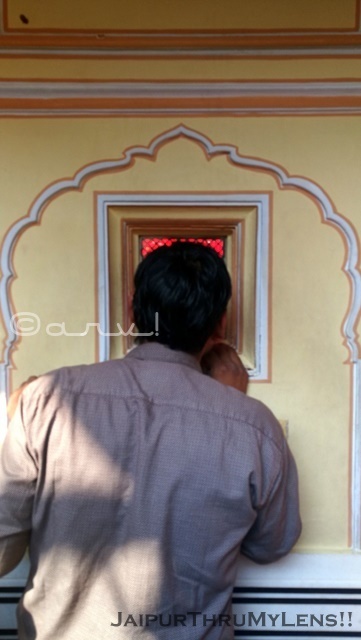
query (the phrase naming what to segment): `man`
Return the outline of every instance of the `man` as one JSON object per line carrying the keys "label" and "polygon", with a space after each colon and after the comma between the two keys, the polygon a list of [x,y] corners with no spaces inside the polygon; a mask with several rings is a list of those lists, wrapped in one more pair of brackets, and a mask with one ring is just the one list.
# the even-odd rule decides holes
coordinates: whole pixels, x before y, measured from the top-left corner
{"label": "man", "polygon": [[230,279],[223,261],[210,249],[194,243],[178,243],[151,253],[139,266],[135,277],[134,320],[140,333],[149,335],[122,360],[57,370],[31,383],[23,392],[3,448],[0,475],[0,572],[4,574],[18,564],[29,542],[30,575],[18,612],[19,640],[101,640],[127,638],[182,640],[229,640],[233,638],[231,599],[240,551],[258,563],[272,562],[288,552],[300,534],[296,467],[278,422],[263,404],[246,396],[247,374],[234,350],[219,341],[224,337],[226,307],[231,293]]}

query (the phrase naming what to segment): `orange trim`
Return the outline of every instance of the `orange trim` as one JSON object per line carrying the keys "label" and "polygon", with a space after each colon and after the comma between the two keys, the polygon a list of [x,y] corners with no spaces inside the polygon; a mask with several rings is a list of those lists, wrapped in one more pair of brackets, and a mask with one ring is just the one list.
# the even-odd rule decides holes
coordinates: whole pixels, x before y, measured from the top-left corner
{"label": "orange trim", "polygon": [[[238,195],[244,193],[248,195],[272,195],[272,191],[245,190],[239,191],[241,190],[211,190],[213,191],[205,190],[184,190],[180,191],[176,190],[141,190],[142,195],[182,195],[201,195],[205,194],[214,195]],[[133,190],[122,190],[121,191],[115,190],[107,190],[106,195],[131,195],[137,193]],[[94,193],[96,197],[104,195],[104,191],[95,191]],[[128,147],[124,150],[124,154],[134,147],[133,145],[132,147]],[[80,171],[89,165],[85,165],[78,170]],[[150,146],[156,138],[153,138],[150,143]],[[191,141],[195,143],[196,139]],[[141,203],[139,206],[143,206]],[[236,203],[235,207],[237,207]]]}
{"label": "orange trim", "polygon": [[[211,79],[201,78],[189,78],[185,77],[181,79],[172,77],[164,78],[149,77],[143,78],[121,78],[117,77],[104,79],[100,77],[86,78],[78,77],[74,78],[60,77],[16,77],[0,76],[0,82],[11,84],[16,83],[23,85],[31,85],[35,83],[46,86],[51,82],[59,88],[66,84],[77,85],[86,85],[99,84],[104,86],[117,84],[118,86],[125,85],[137,86],[144,84],[152,85],[153,84],[166,86],[170,84],[177,85],[181,87],[185,85],[204,86],[211,87],[215,85],[237,84],[240,88],[243,85],[253,85],[259,89],[259,84],[274,85],[280,84],[285,85],[294,85],[306,83],[315,87],[325,85],[329,83],[338,84],[346,84],[351,82],[360,83],[361,87],[361,72],[359,76],[347,76],[343,77],[325,76],[319,78],[315,77],[307,78],[309,77],[291,78],[286,77],[272,78],[241,78],[237,77],[231,78],[217,77],[213,76]],[[93,99],[85,96],[84,100]],[[133,99],[131,97],[123,99]],[[73,98],[63,98],[69,100]]]}
{"label": "orange trim", "polygon": [[[9,350],[9,366],[8,370],[10,370],[9,380],[10,386],[10,392],[13,388],[13,371],[17,370],[17,367],[14,361],[14,356],[18,349],[22,341],[22,334],[17,335]],[[16,311],[16,307],[13,299],[12,292],[12,285],[14,281],[18,278],[18,275],[15,266],[12,261],[12,269],[13,275],[8,282],[7,292],[7,296],[10,303],[10,308],[12,308],[15,315]],[[40,223],[32,222],[29,226],[24,229],[17,235],[12,248],[12,255],[14,255],[16,248],[21,237],[24,231],[30,227]],[[18,221],[16,220],[14,224]],[[5,340],[4,345],[5,347]]]}
{"label": "orange trim", "polygon": [[[344,259],[341,268],[350,283],[350,291],[348,305],[339,327],[342,344],[345,348],[348,354],[347,358],[344,362],[344,364],[351,364],[350,356],[346,338],[343,330],[344,324],[350,310],[352,302],[351,292],[352,282],[352,278],[346,269],[348,249],[346,238],[336,223],[332,220],[325,220],[323,216],[323,212],[317,199],[311,194],[304,194],[309,196],[314,203],[320,215],[321,223],[333,227],[340,237],[344,248]],[[360,240],[357,232],[351,221],[347,218],[338,213],[338,215],[348,222],[349,225],[352,229],[357,242],[359,259],[359,263],[355,267],[360,270],[360,261],[361,257],[360,250]],[[359,358],[361,355],[361,347],[359,343],[359,336],[355,329],[355,344],[358,348]],[[330,197],[321,186],[314,182],[327,196],[331,203],[334,210],[337,211],[335,205]],[[360,311],[355,321],[355,328],[361,315],[361,311]],[[299,192],[300,190],[295,187],[286,187]],[[304,176],[298,176],[302,178]]]}
{"label": "orange trim", "polygon": [[336,27],[332,26],[324,27],[299,27],[239,28],[232,29],[226,28],[219,29],[215,28],[203,29],[182,29],[170,27],[167,29],[161,28],[143,29],[131,28],[127,29],[113,28],[75,28],[35,27],[25,26],[11,27],[6,24],[4,19],[4,33],[9,36],[22,34],[37,35],[45,34],[50,36],[60,34],[64,37],[73,36],[71,35],[83,37],[96,35],[98,39],[103,36],[138,37],[155,37],[188,36],[192,37],[207,36],[237,36],[241,37],[251,35],[268,36],[273,34],[275,36],[287,34],[301,34],[305,36],[317,34],[351,34],[359,32],[356,23],[351,27]]}
{"label": "orange trim", "polygon": [[251,110],[240,112],[227,112],[215,111],[211,113],[201,110],[191,114],[187,111],[178,110],[176,114],[169,114],[159,111],[135,114],[130,112],[118,113],[110,113],[102,112],[90,114],[80,112],[80,113],[28,113],[17,112],[0,114],[0,120],[15,120],[47,119],[51,120],[56,119],[72,119],[76,120],[81,119],[116,119],[123,118],[140,119],[145,118],[149,119],[171,117],[177,122],[179,118],[199,117],[206,118],[212,118],[225,117],[234,119],[243,118],[283,118],[288,117],[316,118],[355,117],[360,117],[361,113],[359,108],[352,111],[345,112],[320,112],[320,113],[296,111],[292,112],[262,111],[262,110],[255,112]]}
{"label": "orange trim", "polygon": [[[331,225],[332,225],[341,237],[345,249],[344,260],[341,268],[352,286],[352,280],[351,276],[346,269],[348,247],[346,239],[336,224],[331,221],[322,221]],[[343,317],[340,328],[340,334],[343,339],[342,344],[346,348],[348,355],[344,363],[345,364],[350,364],[351,362],[349,351],[346,338],[344,335],[343,327],[350,310],[352,302],[351,296],[350,295],[347,308]],[[354,324],[355,330],[355,343],[358,348],[358,357],[361,358],[361,347],[359,341],[359,335],[356,330],[357,325],[361,316],[361,310],[360,310]],[[358,250],[358,254],[360,257],[360,240],[357,232],[350,220],[342,216],[343,218],[347,220],[354,233],[357,242]],[[360,259],[357,268],[360,271]]]}
{"label": "orange trim", "polygon": [[[120,243],[122,263],[125,267],[122,271],[120,281],[120,296],[122,303],[122,326],[129,328],[133,321],[133,305],[130,306],[129,301],[133,301],[134,292],[135,256],[133,250],[132,231],[126,219],[119,215],[119,221]],[[122,336],[122,348],[124,355],[134,344],[129,336]]]}
{"label": "orange trim", "polygon": [[[339,109],[347,108],[357,110],[361,109],[361,96],[305,96],[241,96],[233,97],[175,98],[148,97],[134,98],[53,98],[48,99],[30,98],[0,98],[0,110],[26,111],[39,110],[43,111],[43,117],[49,117],[52,110],[103,110],[105,115],[108,110],[126,110],[132,117],[137,115],[134,110],[150,111],[140,115],[145,116],[151,115],[152,111],[176,110],[168,116],[179,117],[182,110],[189,116],[189,110],[199,110],[206,115],[212,116],[216,115],[210,110],[221,110],[220,115],[226,116],[230,115],[226,110],[251,109],[250,115],[256,115],[264,109],[294,109],[298,112],[302,109],[319,109],[328,108]],[[201,115],[194,112],[194,116]]]}
{"label": "orange trim", "polygon": [[227,36],[224,31],[205,33],[200,39],[197,32],[182,35],[175,32],[174,36],[161,31],[152,37],[152,32],[146,35],[131,33],[127,36],[109,34],[100,39],[98,32],[85,36],[75,32],[77,37],[66,35],[55,36],[48,35],[48,31],[45,35],[23,33],[0,35],[0,47],[9,48],[29,48],[82,49],[91,49],[100,50],[119,49],[130,51],[135,49],[152,50],[172,50],[186,48],[197,50],[208,49],[212,50],[243,49],[286,48],[291,49],[317,47],[323,48],[333,46],[340,47],[359,46],[361,42],[361,34],[357,32],[353,33],[344,32],[336,33],[333,29],[331,34],[314,33],[307,35],[287,35],[282,34],[259,36],[231,33]]}
{"label": "orange trim", "polygon": [[273,190],[269,194],[269,250],[268,281],[268,376],[265,382],[272,383],[273,369],[273,314],[273,304],[272,306],[273,298],[273,227],[274,197]]}
{"label": "orange trim", "polygon": [[[162,205],[147,206],[148,212],[141,215],[136,209],[131,217],[127,207],[118,202],[110,205],[119,209],[119,219],[122,253],[127,263],[127,271],[122,282],[123,323],[127,328],[131,324],[127,307],[127,302],[132,286],[135,269],[132,255],[134,239],[144,235],[159,235],[163,234],[170,235],[181,230],[187,235],[203,233],[208,237],[216,235],[231,237],[233,243],[234,253],[228,262],[228,267],[232,274],[232,280],[236,282],[234,258],[236,254],[244,255],[239,249],[235,232],[239,224],[244,224],[243,220],[233,219],[226,216],[216,220],[203,219],[199,217],[200,210],[195,210],[193,219],[180,220],[177,214],[180,214],[179,207],[168,205],[172,210],[174,217],[160,218],[152,218],[151,214],[154,207],[158,213]],[[239,296],[239,292],[244,290],[242,284],[236,287],[232,312],[229,316],[229,324],[227,333],[228,339],[235,343],[239,352],[242,350],[242,336],[236,323],[236,305],[242,311],[242,300]],[[133,340],[126,336],[124,341],[127,351],[133,344]],[[210,208],[206,203],[199,209],[208,211]],[[238,209],[243,207],[236,204],[231,209]],[[213,194],[215,192],[203,191],[199,193]],[[187,192],[174,192],[181,196]],[[242,242],[244,242],[244,234],[241,234]],[[243,268],[239,272],[243,278]],[[194,195],[198,192],[189,192]],[[127,193],[123,191],[118,195]],[[188,208],[185,203],[184,208]],[[172,192],[163,192],[168,194]]]}
{"label": "orange trim", "polygon": [[[232,305],[232,300],[230,301],[231,309],[231,330],[235,325],[235,345],[238,355],[242,355],[244,346],[244,322],[245,306],[244,302],[245,294],[240,295],[240,292],[244,292],[245,288],[244,282],[245,278],[245,273],[246,227],[245,218],[238,223],[237,227],[241,227],[241,248],[239,248],[236,235],[233,230],[232,236],[234,251],[241,255],[240,273],[236,273],[236,268],[237,262],[232,266],[231,277],[232,284],[236,282],[238,291],[232,293],[232,297],[237,303]],[[254,337],[254,357],[253,355],[254,364],[256,364],[256,358],[258,337],[256,330],[256,314],[255,314]],[[236,324],[236,305],[239,307],[240,328]],[[254,298],[256,301],[256,281],[257,275],[256,265],[254,265],[254,272],[256,275],[254,283]],[[255,240],[256,249],[255,254],[257,251],[257,231],[256,229]]]}
{"label": "orange trim", "polygon": [[[93,246],[94,260],[94,295],[94,301],[95,309],[94,316],[98,328],[99,326],[99,306],[98,289],[98,285],[97,276],[99,271],[98,254],[96,247],[98,246],[98,239],[97,216],[97,198],[95,192],[93,194],[93,224],[94,242]],[[95,349],[94,362],[99,362],[99,333],[97,329],[95,332]]]}
{"label": "orange trim", "polygon": [[353,441],[353,377],[354,373],[352,363],[349,369],[349,416],[348,437],[349,441],[348,446],[348,484],[347,488],[348,496],[348,525],[347,538],[348,547],[352,547],[352,479]]}
{"label": "orange trim", "polygon": [[9,17],[8,6],[7,0],[2,0],[2,3],[1,1],[3,12],[2,10],[3,15],[3,19],[2,20],[3,24],[1,25],[5,32],[9,21]]}
{"label": "orange trim", "polygon": [[8,17],[8,7],[7,0],[3,0],[2,3],[2,15],[3,13],[2,26],[3,30],[5,31],[7,30],[8,22],[9,22]]}
{"label": "orange trim", "polygon": [[[2,348],[1,355],[2,359],[6,346],[6,339],[7,337],[6,332],[6,327],[2,307],[0,304],[0,319],[3,326],[4,332],[4,337],[1,342]],[[0,241],[0,256],[2,253],[5,239],[9,232],[12,227],[13,227],[17,220],[15,220],[7,227],[3,233],[2,237]],[[7,297],[10,297],[10,292],[12,280],[16,278],[15,267],[13,267],[14,276],[10,280],[8,284],[7,291]]]}
{"label": "orange trim", "polygon": [[[121,233],[121,238],[122,254],[126,256],[128,276],[128,281],[125,277],[122,282],[122,293],[121,293],[123,308],[122,326],[128,327],[131,321],[129,320],[127,301],[127,293],[132,282],[133,268],[132,255],[132,243],[129,239],[135,229],[137,233],[143,230],[149,224],[146,217],[131,218],[127,218],[126,216],[122,218]],[[247,190],[247,194],[264,195],[269,195],[271,205],[269,223],[270,223],[269,238],[269,278],[268,309],[268,333],[269,331],[267,356],[268,364],[268,375],[266,379],[262,380],[252,380],[252,384],[262,384],[272,382],[272,364],[271,360],[272,354],[272,347],[271,343],[272,335],[272,320],[271,316],[272,300],[272,289],[271,285],[272,271],[272,250],[273,214],[273,193],[270,191],[261,191]],[[216,191],[199,191],[195,190],[189,191],[157,191],[157,194],[198,195],[196,194],[229,195],[243,193],[238,190]],[[177,225],[184,224],[176,220],[171,221],[157,218],[151,225],[161,225],[163,229],[165,224]],[[109,195],[119,195],[134,194],[133,190],[122,190],[121,192],[114,190],[105,192]],[[220,231],[218,227],[231,224],[231,226],[235,224],[235,220],[226,218],[215,224]],[[103,195],[103,191],[97,191],[93,193],[95,200],[99,195]],[[141,194],[154,194],[154,191],[146,190]],[[147,159],[155,162],[157,158],[155,156]],[[131,147],[126,148],[123,152],[124,156]],[[209,161],[210,159],[205,153],[205,159]],[[195,224],[202,222],[197,218]],[[199,145],[203,151],[205,151],[203,145]],[[237,350],[240,350],[240,346],[237,342]],[[149,146],[153,143],[154,138],[150,141]],[[166,140],[162,145],[168,144]],[[241,252],[242,257],[245,252]],[[194,139],[194,143],[198,142]],[[242,236],[244,242],[244,234]],[[126,344],[126,337],[124,341]]]}
{"label": "orange trim", "polygon": [[355,21],[355,31],[357,31],[359,32],[361,28],[361,2],[360,0],[356,0],[356,4]]}
{"label": "orange trim", "polygon": [[4,52],[0,51],[0,59],[37,60],[95,60],[104,62],[116,60],[128,61],[133,60],[167,61],[172,60],[195,60],[199,61],[215,60],[225,62],[233,60],[279,61],[290,60],[360,60],[361,54],[353,53],[345,53],[341,54],[321,52],[319,53],[312,52],[308,53],[304,52],[300,53],[270,55],[264,54],[246,54],[234,52],[225,56],[215,52],[204,53],[200,55],[196,55],[192,52],[176,53],[171,50],[164,50],[158,55],[149,50],[149,53],[133,53],[130,51],[126,53],[121,52],[104,55],[101,52],[97,53],[95,51],[88,54],[82,53],[81,49],[78,53],[62,51],[61,53],[44,51],[44,53],[32,53],[30,49],[19,53],[10,51]]}

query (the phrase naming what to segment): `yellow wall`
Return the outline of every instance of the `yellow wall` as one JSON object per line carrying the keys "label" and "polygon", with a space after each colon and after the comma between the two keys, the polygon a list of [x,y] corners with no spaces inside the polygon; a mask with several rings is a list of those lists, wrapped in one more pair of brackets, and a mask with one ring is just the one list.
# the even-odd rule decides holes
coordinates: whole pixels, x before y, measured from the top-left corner
{"label": "yellow wall", "polygon": [[[282,188],[271,173],[235,167],[224,156],[207,159],[202,149],[189,139],[177,139],[163,146],[154,162],[141,158],[125,171],[109,172],[92,177],[78,190],[67,190],[52,200],[43,213],[40,223],[26,230],[16,244],[13,261],[16,277],[10,289],[15,311],[37,313],[42,327],[37,335],[20,339],[13,353],[11,383],[13,388],[28,377],[62,365],[93,362],[97,356],[95,330],[83,337],[50,337],[45,330],[48,323],[65,322],[67,331],[80,333],[88,322],[97,322],[96,242],[94,193],[163,191],[268,192],[272,198],[270,293],[270,381],[250,384],[250,394],[266,402],[280,419],[289,421],[289,441],[299,467],[304,530],[297,549],[311,551],[346,551],[349,545],[350,509],[351,366],[341,327],[352,295],[349,281],[344,272],[345,246],[342,236],[333,226],[325,224],[315,201],[300,190]],[[210,139],[215,144],[234,145],[240,154],[279,165],[290,175],[304,177],[320,186],[343,217],[351,222],[359,236],[361,232],[359,158],[361,143],[361,115],[322,115],[316,115],[237,116],[164,117],[53,117],[52,111],[42,117],[0,117],[0,186],[1,200],[0,237],[4,237],[13,223],[28,214],[31,205],[40,193],[54,182],[71,178],[80,168],[97,161],[120,159],[124,150],[138,145],[148,146],[156,136],[182,123]],[[2,81],[170,81],[289,81],[355,81],[361,78],[361,57],[253,56],[179,58],[164,56],[95,57],[29,56],[0,56],[0,74]],[[283,0],[270,3],[257,0],[258,13],[236,14],[244,27],[252,29],[255,16],[258,29],[307,28],[353,30],[356,2],[331,3],[297,2],[287,13]],[[85,28],[109,28],[96,12],[82,12],[78,1],[78,11],[69,18],[67,2],[59,7],[60,24],[50,6],[38,12],[37,3],[29,2],[27,8],[31,21],[28,28],[17,19],[23,10],[21,2],[7,3],[7,27],[13,29],[78,28],[78,22]],[[238,28],[220,3],[224,20],[220,23],[215,12],[209,14],[210,23],[220,29]],[[172,27],[172,15],[164,14],[158,28]],[[176,15],[178,28],[189,28],[189,13],[184,12],[181,23]],[[133,28],[137,15],[128,13],[128,23],[121,28]],[[101,16],[110,17],[101,4]],[[5,337],[4,327],[0,325],[0,338]],[[120,6],[108,0],[109,8]],[[274,11],[279,3],[283,11]]]}
{"label": "yellow wall", "polygon": [[93,30],[98,33],[104,31],[121,31],[142,29],[153,30],[164,29],[177,31],[183,29],[212,29],[270,30],[319,28],[317,29],[351,29],[355,26],[356,0],[343,0],[342,4],[337,0],[295,0],[289,5],[285,6],[284,0],[254,0],[250,3],[233,0],[223,0],[222,4],[214,0],[208,0],[206,12],[202,0],[186,0],[180,4],[171,0],[165,3],[160,0],[139,0],[135,5],[124,0],[105,0],[101,3],[91,3],[87,0],[77,0],[71,4],[66,0],[58,0],[54,8],[54,3],[46,3],[41,6],[37,0],[28,0],[25,6],[21,0],[5,0],[7,24],[10,29],[29,31],[36,30],[58,31],[63,30]]}

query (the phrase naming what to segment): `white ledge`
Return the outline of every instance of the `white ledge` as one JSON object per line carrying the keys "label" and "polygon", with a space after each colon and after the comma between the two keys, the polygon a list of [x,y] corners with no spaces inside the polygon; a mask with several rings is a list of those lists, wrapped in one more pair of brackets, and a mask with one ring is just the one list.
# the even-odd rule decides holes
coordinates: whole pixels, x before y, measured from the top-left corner
{"label": "white ledge", "polygon": [[361,81],[339,81],[335,82],[321,81],[245,82],[204,82],[200,81],[188,82],[160,81],[148,82],[136,81],[132,82],[96,81],[33,81],[1,80],[0,85],[0,99],[70,99],[83,98],[90,99],[95,98],[99,99],[110,98],[128,99],[145,98],[163,99],[210,98],[283,97],[309,96],[314,97],[361,97]]}

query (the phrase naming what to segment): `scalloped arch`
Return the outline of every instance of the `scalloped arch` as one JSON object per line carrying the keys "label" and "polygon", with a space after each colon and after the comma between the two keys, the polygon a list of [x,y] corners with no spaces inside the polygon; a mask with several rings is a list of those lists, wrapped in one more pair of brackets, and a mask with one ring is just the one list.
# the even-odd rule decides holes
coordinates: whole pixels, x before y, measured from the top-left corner
{"label": "scalloped arch", "polygon": [[9,367],[11,359],[11,352],[17,340],[11,320],[15,312],[9,295],[11,283],[14,277],[13,257],[16,241],[28,227],[39,222],[42,214],[46,207],[53,199],[70,190],[80,190],[87,180],[100,173],[128,168],[140,157],[155,159],[158,152],[163,145],[182,137],[199,145],[209,158],[225,154],[231,163],[236,166],[267,172],[275,178],[281,188],[295,188],[316,201],[324,221],[335,226],[344,238],[347,250],[345,263],[343,268],[350,281],[351,291],[351,301],[343,325],[344,338],[352,361],[357,362],[359,355],[359,346],[357,340],[356,325],[361,306],[361,275],[358,269],[359,257],[359,248],[357,236],[351,224],[340,214],[336,212],[332,202],[323,189],[314,182],[306,178],[290,175],[277,164],[259,159],[240,155],[235,146],[226,144],[215,144],[203,134],[182,124],[158,135],[148,146],[134,146],[125,150],[123,156],[117,160],[94,162],[82,168],[71,178],[58,180],[44,189],[34,201],[27,215],[18,220],[9,230],[3,241],[0,258],[2,277],[0,281],[0,302],[6,333],[2,366]]}
{"label": "scalloped arch", "polygon": [[[343,335],[353,363],[351,376],[352,394],[352,441],[351,518],[351,529],[352,547],[356,550],[361,550],[361,469],[359,463],[361,452],[361,413],[359,404],[361,396],[361,363],[356,330],[356,326],[361,310],[361,274],[359,270],[359,245],[357,235],[349,221],[336,211],[332,202],[323,189],[313,181],[303,177],[291,176],[277,164],[259,159],[240,155],[235,146],[226,144],[215,144],[205,135],[182,124],[159,134],[148,146],[134,146],[125,150],[123,156],[117,160],[94,162],[79,170],[73,178],[61,179],[45,188],[34,201],[27,215],[15,222],[4,238],[1,249],[0,264],[2,275],[0,282],[0,305],[6,333],[3,352],[3,358],[0,364],[0,399],[8,394],[9,372],[12,350],[16,343],[16,336],[10,320],[14,314],[10,293],[11,282],[15,276],[13,264],[13,256],[17,240],[28,227],[39,222],[46,207],[53,199],[70,190],[78,190],[92,177],[103,172],[128,168],[139,158],[155,159],[162,146],[181,137],[198,144],[209,159],[218,155],[226,155],[231,163],[235,166],[268,172],[277,182],[280,188],[294,188],[314,200],[320,210],[323,221],[334,226],[339,232],[344,241],[346,249],[346,256],[343,268],[349,280],[351,289],[350,303],[343,324]],[[6,404],[2,402],[0,408],[1,417],[6,425]]]}
{"label": "scalloped arch", "polygon": [[356,324],[360,312],[361,300],[361,275],[358,269],[359,255],[359,248],[357,236],[351,224],[334,209],[332,202],[323,189],[314,182],[306,178],[290,175],[277,164],[259,159],[240,155],[234,145],[215,144],[203,134],[182,124],[160,134],[147,146],[135,146],[125,150],[123,156],[117,160],[94,162],[82,168],[71,178],[59,180],[44,189],[35,200],[26,216],[17,221],[10,229],[4,239],[1,252],[0,261],[2,276],[0,283],[0,300],[6,333],[3,360],[4,365],[9,367],[11,354],[16,338],[11,321],[14,312],[9,294],[10,286],[14,276],[13,255],[16,242],[20,235],[30,226],[39,222],[43,212],[50,201],[67,191],[81,189],[87,180],[102,172],[127,168],[138,158],[156,158],[160,147],[178,138],[183,137],[198,144],[209,158],[219,155],[227,155],[230,162],[234,165],[270,173],[276,180],[281,188],[296,188],[316,201],[324,221],[335,226],[344,238],[347,249],[346,259],[343,268],[349,278],[351,287],[351,301],[343,325],[344,338],[352,361],[356,362],[359,356],[359,346],[357,342]]}

